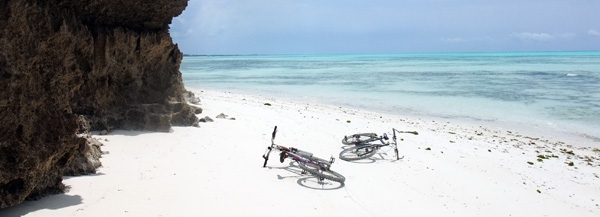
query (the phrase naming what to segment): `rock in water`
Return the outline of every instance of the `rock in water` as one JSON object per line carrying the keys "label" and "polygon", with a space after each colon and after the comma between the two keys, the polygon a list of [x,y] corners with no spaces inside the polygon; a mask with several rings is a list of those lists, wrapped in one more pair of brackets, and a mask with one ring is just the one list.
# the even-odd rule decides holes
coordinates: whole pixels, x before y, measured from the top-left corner
{"label": "rock in water", "polygon": [[139,0],[119,1],[97,0],[11,0],[0,2],[0,182],[0,208],[16,205],[27,198],[34,199],[49,193],[63,192],[62,175],[71,164],[77,161],[74,157],[77,153],[85,152],[87,140],[77,134],[87,131],[80,122],[80,115],[84,116],[90,130],[134,129],[141,130],[170,131],[171,125],[193,125],[197,123],[196,111],[185,102],[183,95],[185,91],[179,70],[182,54],[172,40],[168,33],[168,23],[185,9],[188,0]]}

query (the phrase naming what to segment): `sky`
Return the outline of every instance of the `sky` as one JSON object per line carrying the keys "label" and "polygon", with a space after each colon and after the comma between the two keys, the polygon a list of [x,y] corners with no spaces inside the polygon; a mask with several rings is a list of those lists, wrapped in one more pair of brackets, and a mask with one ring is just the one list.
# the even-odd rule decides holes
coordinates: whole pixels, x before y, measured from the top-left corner
{"label": "sky", "polygon": [[488,52],[561,51],[600,51],[600,0],[327,0],[190,0],[184,12],[173,20],[170,26],[170,34],[184,54],[214,55],[255,54],[360,54],[385,53]]}

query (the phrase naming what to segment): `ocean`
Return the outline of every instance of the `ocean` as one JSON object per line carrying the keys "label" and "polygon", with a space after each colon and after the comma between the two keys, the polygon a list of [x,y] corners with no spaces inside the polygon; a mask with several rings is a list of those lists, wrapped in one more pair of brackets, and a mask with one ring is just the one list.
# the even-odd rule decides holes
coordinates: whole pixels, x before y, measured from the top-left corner
{"label": "ocean", "polygon": [[516,53],[455,53],[409,54],[321,55],[259,55],[237,56],[185,56],[180,68],[185,86],[189,88],[219,90],[270,96],[305,102],[315,102],[402,115],[436,118],[446,120],[458,119],[465,121],[491,123],[495,125],[553,132],[562,132],[590,138],[600,143],[600,52],[522,52]]}

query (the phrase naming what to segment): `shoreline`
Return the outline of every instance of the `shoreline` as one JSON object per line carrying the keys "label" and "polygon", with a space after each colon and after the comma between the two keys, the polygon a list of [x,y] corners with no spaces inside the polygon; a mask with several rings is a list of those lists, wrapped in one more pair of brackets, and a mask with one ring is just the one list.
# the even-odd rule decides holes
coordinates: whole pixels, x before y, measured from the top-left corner
{"label": "shoreline", "polygon": [[[276,98],[208,90],[187,89],[196,93],[204,110],[198,117],[210,117],[214,122],[202,122],[199,127],[173,127],[172,133],[162,133],[118,130],[106,135],[92,135],[104,143],[103,151],[109,152],[101,158],[103,165],[96,175],[66,178],[63,183],[71,189],[67,193],[43,198],[39,201],[28,201],[18,206],[0,210],[0,216],[179,216],[201,215],[222,216],[272,216],[288,213],[290,205],[294,207],[293,216],[393,216],[400,214],[419,216],[596,216],[600,213],[600,173],[596,171],[600,165],[600,150],[588,147],[577,147],[536,135],[522,134],[505,129],[381,113],[315,103],[297,102]],[[261,156],[269,144],[274,125],[279,129],[275,143],[308,151],[321,158],[336,157],[332,169],[346,177],[345,185],[331,182],[320,183],[316,178],[301,173],[295,165],[288,160],[281,164],[274,156],[263,169]],[[369,159],[359,162],[347,162],[339,159],[338,154],[343,148],[340,141],[344,135],[362,132],[390,133],[392,128],[409,131],[417,131],[419,135],[399,135],[399,152],[403,159],[395,160],[393,151],[385,148]],[[222,113],[228,118],[215,118]]]}
{"label": "shoreline", "polygon": [[353,58],[342,55],[295,57],[263,57],[241,56],[234,62],[253,66],[249,68],[228,65],[230,58],[192,58],[183,60],[181,70],[186,87],[192,87],[255,95],[270,96],[281,99],[350,107],[389,114],[404,114],[443,121],[458,119],[457,123],[469,122],[487,126],[492,125],[529,134],[533,133],[557,138],[576,137],[575,145],[600,147],[600,122],[598,118],[597,91],[598,68],[593,54],[583,55],[561,53],[555,56],[511,55],[486,59],[484,55],[474,54],[467,58],[459,54],[451,54],[444,58],[432,56],[426,58],[409,55],[401,58],[397,57],[375,56],[371,58]]}
{"label": "shoreline", "polygon": [[[253,97],[266,99],[275,99],[288,102],[293,102],[298,104],[321,105],[332,109],[341,108],[391,116],[405,117],[409,119],[417,119],[441,123],[452,124],[459,126],[480,127],[484,127],[492,129],[496,131],[510,131],[517,134],[528,135],[529,137],[540,138],[551,141],[564,143],[576,147],[581,147],[600,148],[600,135],[590,135],[584,132],[580,132],[575,129],[568,130],[566,129],[559,129],[555,123],[548,125],[540,123],[521,123],[508,120],[499,120],[496,118],[482,118],[467,116],[463,116],[423,114],[416,114],[412,113],[404,114],[399,114],[390,110],[369,108],[362,106],[354,106],[342,103],[333,103],[329,102],[325,99],[313,99],[309,97],[287,97],[282,94],[266,95],[259,91],[245,93],[244,90],[237,90],[229,91],[217,89],[205,88],[200,89],[187,87],[188,90],[199,93],[202,91],[217,93],[225,93],[235,95]],[[555,128],[550,127],[554,124]]]}

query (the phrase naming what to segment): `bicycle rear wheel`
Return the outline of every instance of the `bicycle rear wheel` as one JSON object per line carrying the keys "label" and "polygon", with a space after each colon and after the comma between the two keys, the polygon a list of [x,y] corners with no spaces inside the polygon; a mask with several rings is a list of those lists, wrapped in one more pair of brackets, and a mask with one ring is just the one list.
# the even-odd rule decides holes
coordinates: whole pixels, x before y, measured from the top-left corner
{"label": "bicycle rear wheel", "polygon": [[313,175],[318,177],[341,183],[345,183],[345,177],[342,175],[336,172],[329,169],[324,169],[317,165],[311,163],[299,162],[298,166],[304,170],[304,171],[308,172]]}
{"label": "bicycle rear wheel", "polygon": [[345,149],[346,150],[341,151],[339,156],[341,160],[352,161],[364,159],[370,157],[374,155],[378,149],[378,147],[370,145],[366,146],[357,146]]}
{"label": "bicycle rear wheel", "polygon": [[353,145],[362,143],[366,143],[377,140],[377,134],[373,133],[358,133],[360,134],[355,134],[346,136],[342,139],[342,143],[346,145]]}

